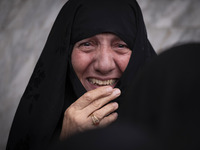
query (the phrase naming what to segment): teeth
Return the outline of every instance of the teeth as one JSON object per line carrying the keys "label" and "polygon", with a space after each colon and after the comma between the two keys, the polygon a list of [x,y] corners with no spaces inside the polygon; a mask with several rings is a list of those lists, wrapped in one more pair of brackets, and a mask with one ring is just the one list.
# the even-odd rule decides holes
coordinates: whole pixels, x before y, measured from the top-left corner
{"label": "teeth", "polygon": [[112,79],[110,80],[103,80],[105,81],[94,79],[96,78],[89,78],[88,81],[93,84],[101,86],[111,85],[115,84],[117,80]]}

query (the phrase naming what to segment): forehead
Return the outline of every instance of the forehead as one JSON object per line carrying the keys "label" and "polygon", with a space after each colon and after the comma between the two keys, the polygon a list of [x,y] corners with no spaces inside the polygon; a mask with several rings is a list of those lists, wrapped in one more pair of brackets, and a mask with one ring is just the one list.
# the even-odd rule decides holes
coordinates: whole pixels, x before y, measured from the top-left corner
{"label": "forehead", "polygon": [[97,40],[103,40],[118,41],[123,41],[120,39],[121,38],[116,35],[112,33],[99,33],[101,34],[97,34],[91,37],[81,40],[81,41],[86,40],[92,39]]}

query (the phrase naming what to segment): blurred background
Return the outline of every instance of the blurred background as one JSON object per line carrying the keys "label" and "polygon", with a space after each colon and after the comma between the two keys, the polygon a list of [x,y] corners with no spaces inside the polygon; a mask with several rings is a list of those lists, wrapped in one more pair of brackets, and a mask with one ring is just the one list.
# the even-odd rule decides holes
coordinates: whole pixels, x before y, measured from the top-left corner
{"label": "blurred background", "polygon": [[[68,0],[4,0],[0,0],[0,150],[4,150],[7,142],[8,135],[13,118],[21,97],[25,89],[37,61],[43,48],[51,28],[56,17],[62,6]],[[149,39],[158,54],[175,44],[195,41],[200,42],[200,0],[138,0],[142,10],[147,29]]]}

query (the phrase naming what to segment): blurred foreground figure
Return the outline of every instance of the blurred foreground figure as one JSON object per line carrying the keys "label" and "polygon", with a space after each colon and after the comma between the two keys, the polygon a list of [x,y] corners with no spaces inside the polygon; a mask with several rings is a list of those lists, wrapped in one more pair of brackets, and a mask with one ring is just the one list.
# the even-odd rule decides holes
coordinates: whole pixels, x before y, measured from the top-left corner
{"label": "blurred foreground figure", "polygon": [[200,53],[200,44],[196,43],[191,43],[178,46],[172,48],[163,53],[152,61],[151,63],[146,65],[144,69],[139,73],[135,81],[134,86],[134,90],[133,94],[126,95],[133,98],[134,104],[135,107],[129,112],[126,114],[135,114],[135,119],[134,121],[149,130],[156,139],[157,143],[154,143],[162,149],[174,150],[181,149],[179,150],[188,149],[199,149],[200,147],[199,142],[200,144],[200,123],[199,119],[200,113]]}

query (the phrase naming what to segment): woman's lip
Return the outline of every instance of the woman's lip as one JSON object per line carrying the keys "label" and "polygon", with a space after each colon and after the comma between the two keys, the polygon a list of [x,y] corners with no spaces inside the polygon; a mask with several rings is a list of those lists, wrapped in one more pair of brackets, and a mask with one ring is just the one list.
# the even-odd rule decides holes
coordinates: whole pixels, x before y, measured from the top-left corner
{"label": "woman's lip", "polygon": [[118,77],[102,77],[90,76],[91,77],[87,77],[87,79],[94,78],[95,79],[104,81],[105,80],[109,80],[113,79],[114,80],[118,80],[120,78]]}

